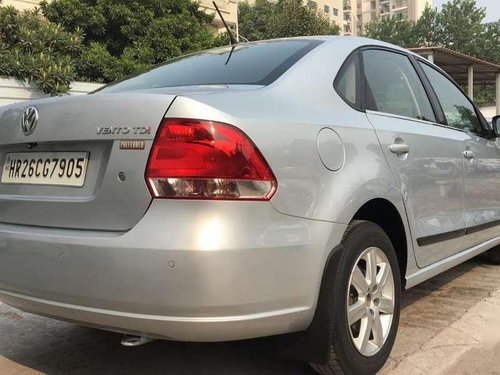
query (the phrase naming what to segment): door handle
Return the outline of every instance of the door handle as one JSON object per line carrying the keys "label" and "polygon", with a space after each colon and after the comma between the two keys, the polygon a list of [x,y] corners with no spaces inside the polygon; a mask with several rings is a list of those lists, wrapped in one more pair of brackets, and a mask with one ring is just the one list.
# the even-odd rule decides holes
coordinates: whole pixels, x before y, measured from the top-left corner
{"label": "door handle", "polygon": [[389,146],[389,150],[393,153],[400,155],[409,153],[409,147],[407,144],[403,143],[394,143],[396,144],[392,144]]}
{"label": "door handle", "polygon": [[463,156],[467,159],[473,159],[475,155],[474,156],[474,152],[470,150],[466,150],[464,151],[463,152]]}

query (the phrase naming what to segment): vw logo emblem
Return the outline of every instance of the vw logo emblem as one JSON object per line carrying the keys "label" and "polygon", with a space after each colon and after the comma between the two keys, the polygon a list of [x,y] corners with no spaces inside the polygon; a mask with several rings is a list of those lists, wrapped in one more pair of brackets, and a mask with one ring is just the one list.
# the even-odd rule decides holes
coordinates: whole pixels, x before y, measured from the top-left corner
{"label": "vw logo emblem", "polygon": [[39,117],[38,110],[34,107],[32,106],[27,108],[24,112],[22,116],[21,123],[21,133],[26,136],[27,136],[33,133],[38,123]]}

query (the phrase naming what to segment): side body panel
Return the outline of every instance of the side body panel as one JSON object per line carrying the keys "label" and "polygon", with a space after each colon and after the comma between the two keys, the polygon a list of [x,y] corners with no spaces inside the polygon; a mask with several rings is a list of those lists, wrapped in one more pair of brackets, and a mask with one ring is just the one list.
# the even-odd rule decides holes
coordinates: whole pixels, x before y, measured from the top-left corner
{"label": "side body panel", "polygon": [[[451,129],[416,120],[369,111],[367,115],[375,128],[384,152],[400,188],[405,201],[418,265],[424,267],[464,249],[463,238],[465,231],[465,224],[462,212],[463,180],[463,147],[467,134]],[[399,156],[391,152],[389,147],[397,142],[409,145],[409,153]],[[448,240],[444,239],[434,243],[426,240],[433,236],[456,232],[457,236]]]}
{"label": "side body panel", "polygon": [[464,243],[466,247],[472,247],[490,239],[498,235],[498,225],[500,225],[500,140],[488,140],[475,134],[470,134],[470,138],[465,144],[466,151],[471,151],[474,155],[472,159],[464,159],[465,184],[464,191],[464,215],[465,223],[468,229],[468,234],[464,239]]}

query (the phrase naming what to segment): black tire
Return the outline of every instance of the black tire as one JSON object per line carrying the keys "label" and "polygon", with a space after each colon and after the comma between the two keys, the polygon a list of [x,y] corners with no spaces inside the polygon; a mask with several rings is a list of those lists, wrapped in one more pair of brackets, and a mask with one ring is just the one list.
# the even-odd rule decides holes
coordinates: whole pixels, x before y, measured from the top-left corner
{"label": "black tire", "polygon": [[499,265],[500,265],[500,247],[496,247],[486,252],[484,255],[488,261],[494,264]]}
{"label": "black tire", "polygon": [[[385,232],[377,225],[371,222],[358,220],[351,223],[346,231],[343,240],[344,250],[333,265],[335,281],[332,287],[333,293],[332,320],[332,340],[330,350],[330,358],[327,364],[310,364],[315,371],[322,375],[345,374],[374,374],[382,368],[387,360],[394,344],[399,324],[401,288],[401,281],[398,260],[391,241]],[[370,247],[377,247],[385,254],[392,269],[394,284],[394,308],[392,324],[388,332],[386,340],[377,353],[369,357],[362,355],[355,346],[351,338],[350,329],[347,318],[347,308],[348,288],[353,267],[363,252]]]}

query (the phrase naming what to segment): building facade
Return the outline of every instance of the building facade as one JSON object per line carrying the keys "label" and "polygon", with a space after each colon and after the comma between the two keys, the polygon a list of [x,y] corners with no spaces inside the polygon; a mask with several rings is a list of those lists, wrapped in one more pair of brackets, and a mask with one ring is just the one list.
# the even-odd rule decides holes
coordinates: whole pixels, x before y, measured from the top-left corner
{"label": "building facade", "polygon": [[341,28],[341,31],[343,31],[344,17],[344,11],[343,0],[305,0],[304,2],[310,7],[317,10],[321,14],[325,16],[330,22],[333,22]]}
{"label": "building facade", "polygon": [[427,5],[433,7],[433,0],[350,0],[353,7],[355,6],[355,11],[352,12],[355,14],[355,26],[353,35],[363,35],[364,29],[367,24],[376,20],[380,17],[395,16],[400,16],[412,20],[417,20],[422,14]]}
{"label": "building facade", "polygon": [[2,3],[3,6],[13,6],[18,9],[22,10],[26,9],[30,9],[36,7],[40,2],[40,0],[3,0]]}
{"label": "building facade", "polygon": [[343,19],[342,34],[348,36],[355,35],[356,31],[356,0],[343,0],[343,11],[344,15]]}

